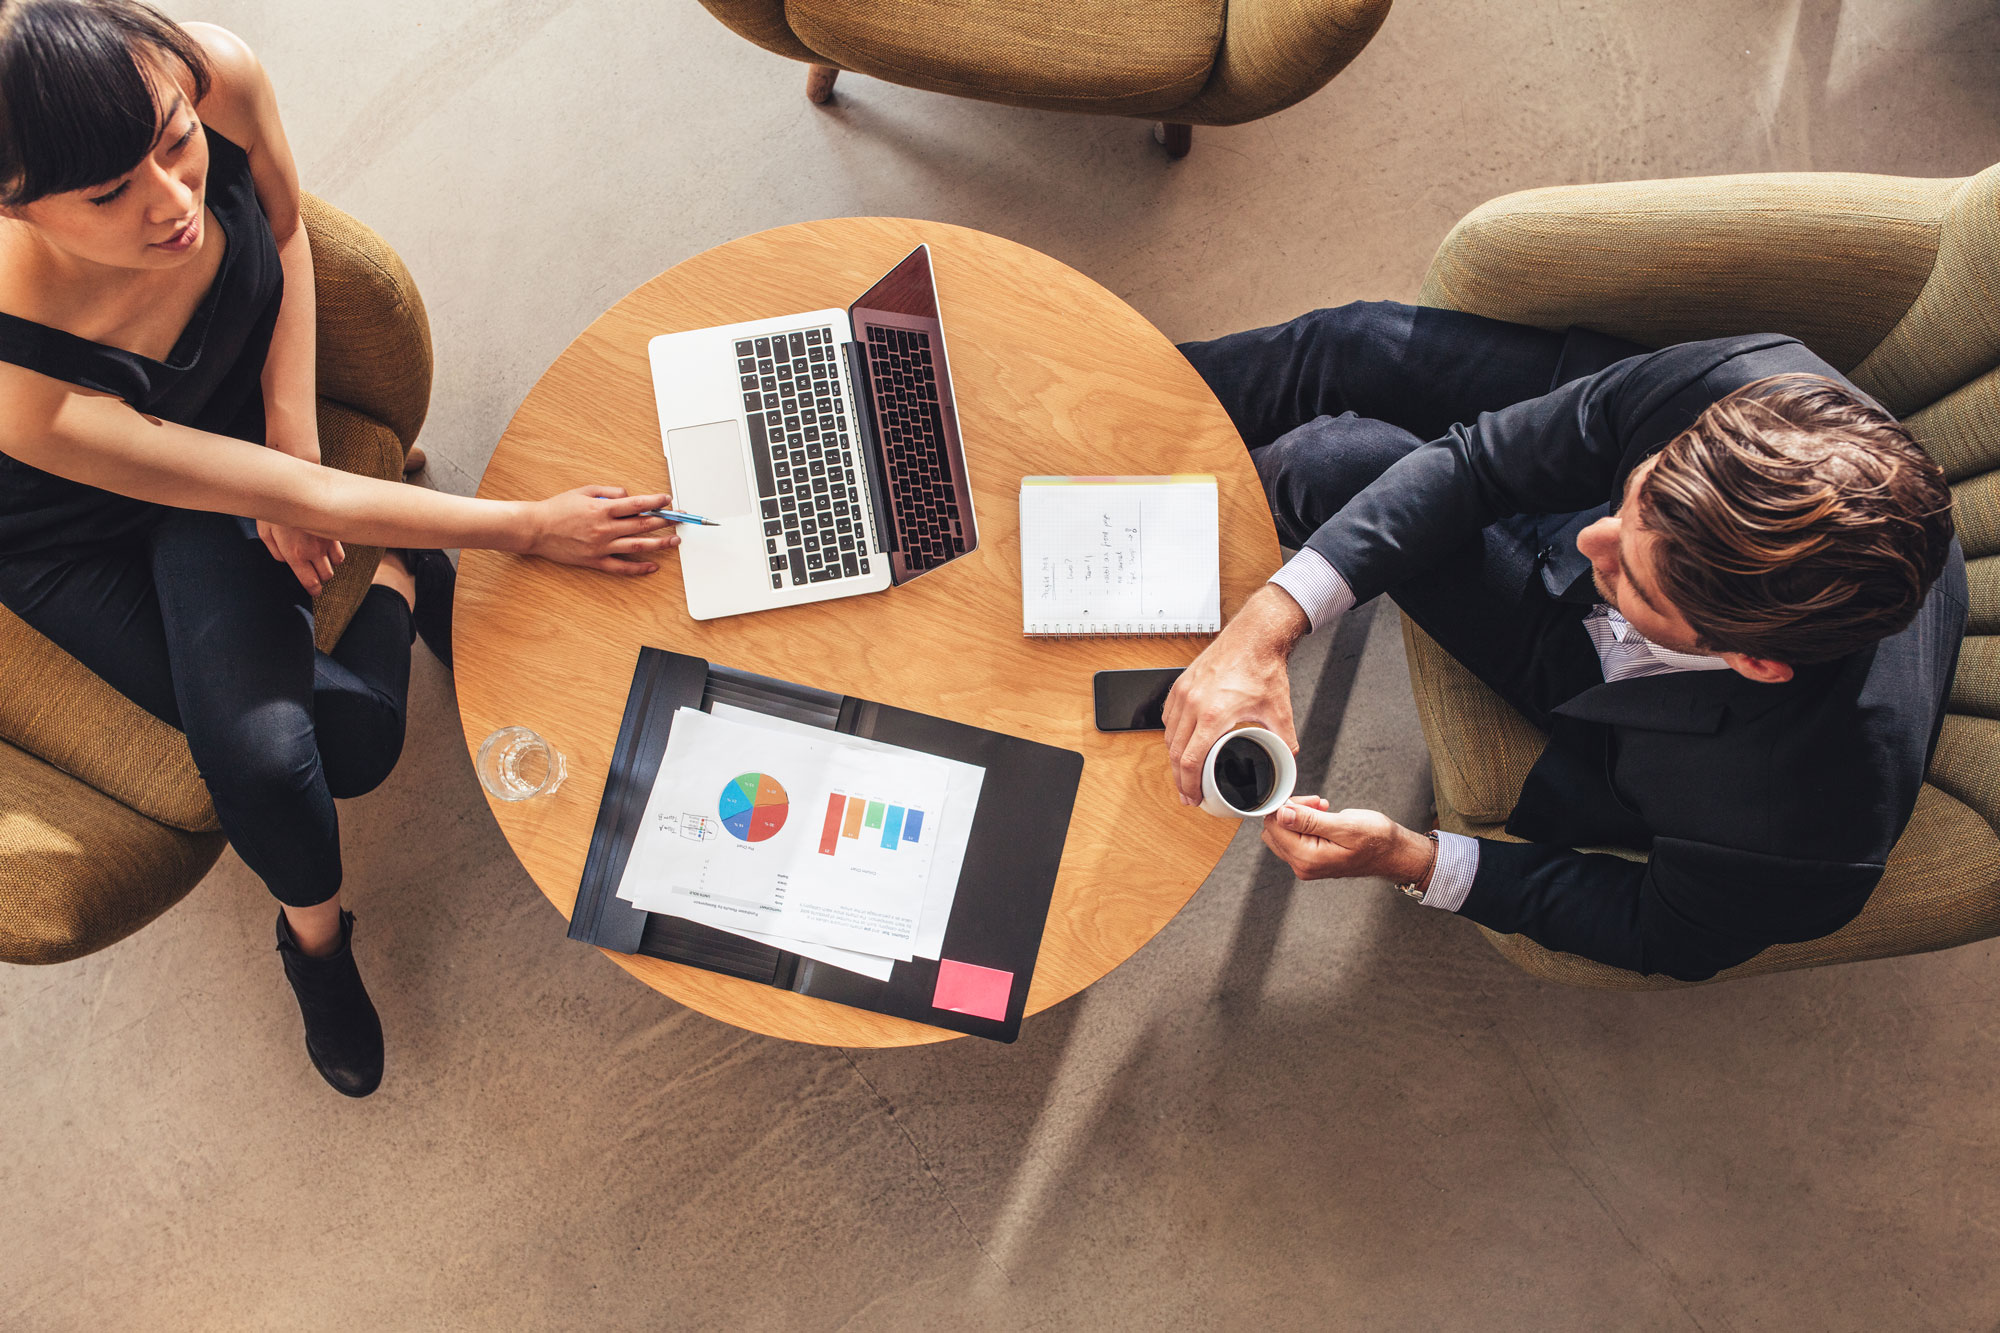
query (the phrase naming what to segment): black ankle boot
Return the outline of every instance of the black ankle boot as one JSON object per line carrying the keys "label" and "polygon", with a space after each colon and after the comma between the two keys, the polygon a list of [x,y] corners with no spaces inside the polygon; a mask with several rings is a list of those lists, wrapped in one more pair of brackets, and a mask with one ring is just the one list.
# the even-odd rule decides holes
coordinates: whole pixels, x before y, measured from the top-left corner
{"label": "black ankle boot", "polygon": [[437,658],[449,669],[452,665],[451,635],[453,602],[455,591],[455,566],[440,549],[396,549],[414,579],[416,595],[413,611],[413,623],[416,633]]}
{"label": "black ankle boot", "polygon": [[301,1010],[309,1059],[328,1084],[342,1094],[356,1098],[368,1096],[380,1085],[384,1063],[384,1043],[379,1019],[356,968],[351,951],[354,915],[343,910],[340,914],[342,937],[338,951],[323,957],[307,956],[295,942],[281,908],[277,922],[277,948]]}

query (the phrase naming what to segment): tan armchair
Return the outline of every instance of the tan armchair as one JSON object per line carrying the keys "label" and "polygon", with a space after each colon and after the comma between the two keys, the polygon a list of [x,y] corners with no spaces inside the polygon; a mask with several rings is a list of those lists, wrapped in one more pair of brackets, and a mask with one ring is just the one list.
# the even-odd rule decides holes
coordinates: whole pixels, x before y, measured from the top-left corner
{"label": "tan armchair", "polygon": [[[1419,301],[1554,329],[1577,324],[1652,345],[1769,330],[1797,336],[1904,420],[1953,483],[1957,527],[1968,562],[1973,606],[1942,737],[1912,820],[1862,914],[1821,941],[1774,946],[1715,980],[1946,948],[2000,934],[2000,498],[2000,308],[1993,287],[2000,265],[2000,165],[1968,179],[1926,180],[1843,174],[1775,174],[1531,190],[1491,201],[1456,224],[1432,263]],[[1405,620],[1410,674],[1429,751],[1441,828],[1497,838],[1545,738]],[[1568,984],[1617,989],[1666,989],[1689,983],[1632,973],[1488,931],[1496,949],[1527,972]]]}
{"label": "tan armchair", "polygon": [[1233,125],[1264,117],[1302,100],[1331,80],[1370,41],[1386,15],[1390,0],[700,0],[723,24],[762,47],[810,65],[808,98],[825,103],[839,71],[848,70],[911,87],[1013,106],[1154,119],[1171,157],[1186,155],[1193,125]]}
{"label": "tan armchair", "polygon": [[[186,895],[218,858],[225,841],[182,734],[141,710],[16,617],[0,608],[0,668],[8,685],[0,693],[0,962],[61,963],[104,947],[146,925]],[[432,369],[429,329],[421,298],[400,259],[375,233],[339,210],[307,195],[303,210],[314,256],[318,319],[319,426],[324,462],[347,471],[395,481],[427,413]],[[322,649],[336,642],[364,596],[381,554],[378,549],[349,547],[347,560],[315,604],[317,636]]]}

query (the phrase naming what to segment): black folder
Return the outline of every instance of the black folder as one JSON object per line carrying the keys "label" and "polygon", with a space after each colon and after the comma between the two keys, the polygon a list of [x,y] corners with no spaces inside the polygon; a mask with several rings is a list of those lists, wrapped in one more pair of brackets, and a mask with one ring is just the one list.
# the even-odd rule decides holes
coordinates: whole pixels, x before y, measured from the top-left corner
{"label": "black folder", "polygon": [[[1017,1038],[1084,762],[1078,753],[906,710],[765,677],[649,647],[641,649],[575,906],[568,936],[613,951],[665,959],[860,1008],[1004,1042]],[[676,711],[684,705],[709,710],[716,701],[981,766],[986,772],[940,959],[897,961],[886,983],[684,919],[642,911],[616,894],[665,750]],[[996,973],[1010,973],[1003,1019],[938,1007],[941,968],[947,969],[947,993],[969,978],[997,987]]]}

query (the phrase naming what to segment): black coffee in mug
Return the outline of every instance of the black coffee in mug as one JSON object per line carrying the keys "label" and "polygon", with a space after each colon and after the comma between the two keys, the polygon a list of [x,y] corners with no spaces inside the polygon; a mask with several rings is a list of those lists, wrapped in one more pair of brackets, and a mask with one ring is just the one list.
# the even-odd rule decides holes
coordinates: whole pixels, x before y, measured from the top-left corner
{"label": "black coffee in mug", "polygon": [[1255,740],[1238,735],[1226,741],[1216,756],[1213,772],[1216,789],[1224,801],[1237,810],[1246,811],[1258,809],[1271,798],[1277,784],[1277,766],[1271,754]]}

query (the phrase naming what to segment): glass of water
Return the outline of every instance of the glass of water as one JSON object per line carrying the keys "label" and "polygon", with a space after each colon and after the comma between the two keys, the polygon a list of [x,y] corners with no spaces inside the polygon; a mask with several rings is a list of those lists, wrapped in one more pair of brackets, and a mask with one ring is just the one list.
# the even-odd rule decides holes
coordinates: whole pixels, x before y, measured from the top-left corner
{"label": "glass of water", "polygon": [[482,786],[495,799],[512,802],[550,794],[560,787],[566,772],[563,757],[550,743],[527,727],[507,726],[495,731],[481,744],[476,757],[476,769]]}

